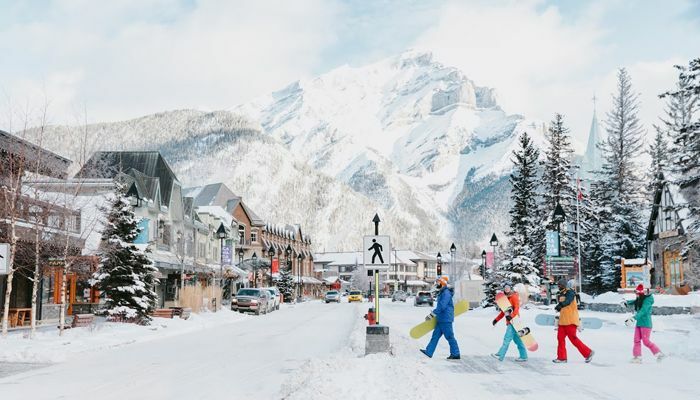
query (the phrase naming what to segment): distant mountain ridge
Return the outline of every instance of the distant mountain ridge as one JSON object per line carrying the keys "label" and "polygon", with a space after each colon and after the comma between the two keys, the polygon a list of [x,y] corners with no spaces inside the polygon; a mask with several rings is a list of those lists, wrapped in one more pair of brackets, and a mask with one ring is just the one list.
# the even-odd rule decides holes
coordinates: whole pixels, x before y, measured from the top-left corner
{"label": "distant mountain ridge", "polygon": [[169,111],[122,122],[93,124],[86,127],[50,127],[42,145],[72,159],[82,159],[75,141],[87,131],[89,150],[161,150],[185,186],[223,181],[261,216],[273,223],[299,223],[312,234],[319,250],[359,250],[361,236],[371,231],[371,217],[378,211],[382,219],[382,232],[391,234],[393,243],[403,248],[431,250],[452,242],[478,241],[507,228],[508,191],[507,175],[511,168],[511,153],[517,146],[517,135],[526,130],[537,146],[544,147],[544,124],[516,115],[508,115],[499,107],[494,89],[477,86],[460,71],[434,61],[430,53],[410,51],[363,67],[341,67],[313,79],[298,81],[282,89],[226,111],[206,112],[190,110]]}

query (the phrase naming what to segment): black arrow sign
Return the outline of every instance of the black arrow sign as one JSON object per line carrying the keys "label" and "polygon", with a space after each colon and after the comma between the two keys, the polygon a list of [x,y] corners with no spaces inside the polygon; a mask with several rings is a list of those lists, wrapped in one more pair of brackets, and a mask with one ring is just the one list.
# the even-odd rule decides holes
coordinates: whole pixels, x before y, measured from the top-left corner
{"label": "black arrow sign", "polygon": [[375,228],[375,236],[378,235],[378,227],[380,220],[377,213],[375,215],[372,221],[374,222]]}

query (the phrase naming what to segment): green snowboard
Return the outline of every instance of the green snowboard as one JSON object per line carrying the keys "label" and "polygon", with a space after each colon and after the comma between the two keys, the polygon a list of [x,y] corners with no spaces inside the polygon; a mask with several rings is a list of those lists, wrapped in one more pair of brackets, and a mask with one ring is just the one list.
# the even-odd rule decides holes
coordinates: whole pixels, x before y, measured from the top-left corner
{"label": "green snowboard", "polygon": [[[432,318],[417,325],[410,330],[410,334],[411,338],[416,339],[420,338],[430,332],[435,328],[437,322],[435,318]],[[454,313],[455,317],[464,313],[469,310],[469,302],[466,300],[461,300],[454,304]]]}

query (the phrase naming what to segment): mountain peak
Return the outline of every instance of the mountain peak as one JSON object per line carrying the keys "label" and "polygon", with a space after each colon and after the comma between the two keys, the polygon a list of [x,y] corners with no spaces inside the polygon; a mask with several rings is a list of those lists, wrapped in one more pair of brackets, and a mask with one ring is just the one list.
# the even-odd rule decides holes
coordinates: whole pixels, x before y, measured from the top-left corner
{"label": "mountain peak", "polygon": [[433,62],[433,55],[431,51],[421,50],[409,49],[394,57],[394,65],[401,69],[416,67],[421,67],[430,66]]}

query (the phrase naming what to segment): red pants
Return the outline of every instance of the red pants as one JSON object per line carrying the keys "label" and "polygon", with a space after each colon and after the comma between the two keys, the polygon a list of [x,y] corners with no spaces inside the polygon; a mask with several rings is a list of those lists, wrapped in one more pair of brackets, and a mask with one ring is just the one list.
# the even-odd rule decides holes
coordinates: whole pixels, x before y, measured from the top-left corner
{"label": "red pants", "polygon": [[570,341],[579,351],[584,358],[589,358],[591,351],[577,336],[577,326],[572,324],[573,325],[560,325],[558,328],[557,340],[558,338],[557,358],[560,360],[567,360],[567,355],[566,351],[565,338],[568,337]]}

